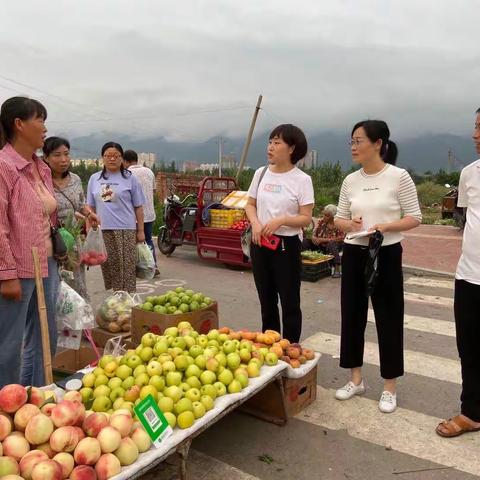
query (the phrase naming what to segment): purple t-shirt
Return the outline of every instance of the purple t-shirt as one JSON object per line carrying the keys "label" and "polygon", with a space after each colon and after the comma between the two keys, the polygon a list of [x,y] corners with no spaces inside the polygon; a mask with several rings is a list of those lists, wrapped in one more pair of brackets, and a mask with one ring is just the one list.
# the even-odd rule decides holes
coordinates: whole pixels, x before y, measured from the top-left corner
{"label": "purple t-shirt", "polygon": [[90,177],[87,190],[87,204],[96,209],[96,212],[100,220],[102,230],[136,230],[136,219],[134,207],[144,206],[146,200],[138,180],[128,170],[124,171],[125,179],[120,172],[114,173],[105,173],[106,179],[101,176],[101,172],[97,172]]}

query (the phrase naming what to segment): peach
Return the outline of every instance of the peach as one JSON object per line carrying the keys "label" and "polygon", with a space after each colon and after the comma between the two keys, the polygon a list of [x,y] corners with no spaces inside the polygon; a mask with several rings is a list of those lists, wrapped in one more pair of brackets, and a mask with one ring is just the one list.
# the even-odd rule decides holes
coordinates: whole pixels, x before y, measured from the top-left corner
{"label": "peach", "polygon": [[56,455],[53,459],[55,461],[61,466],[62,470],[62,475],[63,479],[67,479],[72,471],[75,465],[74,459],[71,454],[65,452],[61,452]]}
{"label": "peach", "polygon": [[119,459],[121,466],[126,466],[131,464],[136,461],[139,455],[138,449],[134,441],[131,438],[127,437],[126,438],[122,438],[121,443],[118,449],[113,454]]}
{"label": "peach", "polygon": [[19,474],[20,472],[19,466],[17,462],[14,458],[7,456],[4,456],[0,457],[0,478],[4,478],[5,476],[15,474]]}
{"label": "peach", "polygon": [[117,429],[112,426],[107,426],[100,431],[97,437],[98,442],[99,441],[102,453],[111,453],[116,450],[119,446],[122,438],[121,433]]}
{"label": "peach", "polygon": [[51,417],[53,422],[56,427],[68,426],[72,426],[76,424],[78,420],[79,414],[79,405],[77,402],[73,402],[65,400],[58,404],[52,409],[51,413]]}
{"label": "peach", "polygon": [[290,357],[284,355],[280,357],[280,361],[281,360],[289,364],[290,364],[291,361]]}
{"label": "peach", "polygon": [[278,342],[284,351],[285,350],[290,346],[290,341],[287,339],[282,339]]}
{"label": "peach", "polygon": [[150,449],[152,442],[149,436],[142,426],[134,430],[131,436],[131,438],[137,446],[140,453],[145,452]]}
{"label": "peach", "polygon": [[63,400],[67,400],[69,401],[82,403],[82,397],[80,393],[80,392],[73,390],[65,393]]}
{"label": "peach", "polygon": [[77,426],[72,427],[77,431],[77,433],[79,441],[82,439],[86,436],[82,428]]}
{"label": "peach", "polygon": [[53,460],[43,460],[33,467],[31,479],[34,480],[63,480],[63,475],[62,468],[59,463]]}
{"label": "peach", "polygon": [[81,403],[75,402],[77,405],[77,419],[75,423],[75,426],[77,426],[81,427],[86,416],[86,411],[85,406]]}
{"label": "peach", "polygon": [[273,336],[275,342],[279,342],[281,340],[281,336],[279,332],[272,330],[265,330],[265,332],[263,333]]}
{"label": "peach", "polygon": [[22,436],[12,434],[5,438],[2,444],[3,448],[3,455],[14,458],[18,463],[22,458],[26,454],[30,451],[30,446],[27,440]]}
{"label": "peach", "polygon": [[51,417],[52,411],[56,406],[56,404],[54,403],[48,403],[44,405],[40,409],[42,413],[50,417]]}
{"label": "peach", "polygon": [[106,480],[120,473],[121,469],[121,465],[119,460],[116,456],[111,453],[107,453],[102,455],[95,466],[95,470],[97,474],[98,480]]}
{"label": "peach", "polygon": [[20,476],[15,474],[10,474],[6,476],[4,476],[3,475],[2,480],[23,480],[23,477]]}
{"label": "peach", "polygon": [[43,391],[36,387],[30,387],[28,401],[29,403],[34,405],[40,408],[45,401],[45,394]]}
{"label": "peach", "polygon": [[279,345],[277,346],[272,346],[269,351],[275,353],[279,359],[282,355],[283,357],[283,350]]}
{"label": "peach", "polygon": [[300,366],[301,365],[299,360],[297,359],[291,359],[290,364],[293,368],[299,368]]}
{"label": "peach", "polygon": [[110,426],[116,428],[120,433],[122,437],[126,437],[130,434],[131,428],[133,424],[133,420],[131,416],[125,415],[116,415],[110,419]]}
{"label": "peach", "polygon": [[49,459],[53,459],[54,455],[58,452],[55,452],[52,450],[50,445],[49,442],[46,442],[46,443],[36,446],[36,450],[39,450],[47,454],[47,455]]}
{"label": "peach", "polygon": [[301,355],[300,356],[298,359],[300,363],[301,364],[305,364],[307,360],[305,356]]}
{"label": "peach", "polygon": [[313,360],[315,357],[315,353],[312,349],[304,348],[302,351],[303,354],[307,360]]}
{"label": "peach", "polygon": [[56,452],[73,452],[80,440],[78,433],[75,427],[71,426],[67,426],[59,428],[52,433],[49,440],[52,450]]}
{"label": "peach", "polygon": [[77,464],[86,465],[93,465],[97,462],[101,455],[101,450],[99,441],[95,438],[87,437],[80,441],[75,449],[74,454],[74,459]]}
{"label": "peach", "polygon": [[79,465],[73,469],[70,475],[70,480],[97,480],[97,475],[95,471],[91,466],[83,465]]}
{"label": "peach", "polygon": [[25,431],[26,426],[28,422],[31,418],[37,414],[41,413],[39,408],[32,404],[27,403],[21,407],[15,414],[14,419],[14,424],[17,431]]}
{"label": "peach", "polygon": [[25,437],[31,445],[40,445],[48,441],[54,429],[54,425],[50,417],[49,417],[44,414],[40,413],[31,418],[28,423],[25,430]]}
{"label": "peach", "polygon": [[4,413],[0,413],[0,441],[2,441],[12,432],[13,426],[13,422],[11,418],[8,414]]}
{"label": "peach", "polygon": [[10,384],[3,387],[0,391],[0,410],[9,413],[13,413],[17,411],[20,407],[24,405],[27,401],[28,396],[27,391],[22,385],[16,384]]}
{"label": "peach", "polygon": [[94,413],[87,416],[84,421],[82,427],[86,435],[92,437],[97,437],[100,431],[105,427],[109,425],[108,417],[102,413]]}
{"label": "peach", "polygon": [[286,354],[292,359],[297,359],[300,357],[301,353],[300,349],[297,347],[293,347],[291,346],[286,349]]}
{"label": "peach", "polygon": [[234,340],[241,340],[242,338],[242,334],[239,332],[230,331],[229,335],[229,339]]}
{"label": "peach", "polygon": [[30,480],[33,469],[36,464],[44,460],[48,460],[49,459],[48,455],[44,452],[39,450],[32,450],[22,457],[19,463],[20,472],[22,477],[27,480]]}

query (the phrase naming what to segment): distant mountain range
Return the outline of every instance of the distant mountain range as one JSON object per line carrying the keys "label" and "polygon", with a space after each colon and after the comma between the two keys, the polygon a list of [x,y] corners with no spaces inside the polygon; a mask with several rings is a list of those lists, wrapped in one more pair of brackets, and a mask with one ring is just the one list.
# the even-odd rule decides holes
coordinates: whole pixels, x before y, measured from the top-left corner
{"label": "distant mountain range", "polygon": [[[180,169],[184,161],[191,161],[199,163],[216,163],[218,159],[218,137],[212,138],[204,142],[171,142],[162,137],[138,139],[120,135],[120,136],[111,135],[108,137],[92,135],[71,139],[73,158],[95,158],[99,156],[101,147],[106,141],[114,140],[121,144],[125,149],[133,149],[139,152],[152,152],[157,154],[157,163],[163,162],[169,165],[173,160]],[[398,165],[407,168],[411,168],[420,173],[448,168],[448,150],[452,151],[458,162],[452,166],[455,171],[476,159],[475,151],[470,137],[447,134],[425,134],[414,138],[398,141],[399,153]],[[320,132],[309,137],[309,148],[317,150],[318,163],[327,162],[340,162],[343,168],[349,168],[351,164],[350,150],[347,143],[348,139],[345,135],[334,132]],[[250,148],[247,164],[254,169],[266,162],[266,148],[268,137],[268,131],[255,137]],[[238,161],[241,155],[244,139],[234,138],[223,138],[223,152],[227,155],[234,155]]]}

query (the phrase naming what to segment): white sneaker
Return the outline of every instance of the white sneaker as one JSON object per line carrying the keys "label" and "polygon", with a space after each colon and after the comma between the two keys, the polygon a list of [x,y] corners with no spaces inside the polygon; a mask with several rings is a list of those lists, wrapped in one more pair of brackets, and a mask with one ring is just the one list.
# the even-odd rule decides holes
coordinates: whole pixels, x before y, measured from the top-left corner
{"label": "white sneaker", "polygon": [[347,400],[351,398],[356,395],[361,395],[365,393],[366,389],[363,379],[359,385],[355,385],[351,380],[344,386],[336,391],[335,397],[339,400]]}
{"label": "white sneaker", "polygon": [[384,391],[381,396],[379,403],[379,408],[381,412],[386,413],[391,413],[395,411],[397,407],[396,396],[396,394],[392,394],[392,393],[388,391]]}

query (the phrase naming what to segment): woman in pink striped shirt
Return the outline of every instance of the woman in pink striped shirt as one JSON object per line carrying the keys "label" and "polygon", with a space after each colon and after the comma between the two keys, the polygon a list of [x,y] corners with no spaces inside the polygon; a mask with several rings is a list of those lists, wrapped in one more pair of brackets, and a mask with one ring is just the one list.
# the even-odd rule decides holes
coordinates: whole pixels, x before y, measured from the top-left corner
{"label": "woman in pink striped shirt", "polygon": [[52,355],[55,351],[57,337],[55,321],[55,306],[59,280],[57,264],[53,257],[50,224],[56,224],[57,203],[55,199],[50,168],[34,154],[43,145],[46,132],[45,121],[47,114],[45,107],[38,101],[23,97],[14,97],[2,103],[0,116],[0,205],[0,386],[11,383],[39,386],[44,384],[42,345],[31,247],[37,247],[39,253],[44,287]]}

